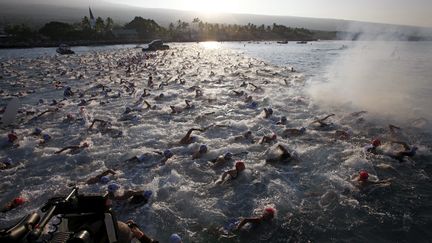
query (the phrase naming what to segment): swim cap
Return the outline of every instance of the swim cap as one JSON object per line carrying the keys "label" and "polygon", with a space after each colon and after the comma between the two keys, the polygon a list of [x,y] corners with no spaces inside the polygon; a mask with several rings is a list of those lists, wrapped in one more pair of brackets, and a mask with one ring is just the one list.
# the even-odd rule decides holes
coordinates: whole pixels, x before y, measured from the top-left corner
{"label": "swim cap", "polygon": [[224,155],[224,159],[227,160],[231,159],[233,155],[231,154],[233,153],[228,152]]}
{"label": "swim cap", "polygon": [[251,108],[256,108],[258,105],[259,104],[255,101],[252,101],[250,105]]}
{"label": "swim cap", "polygon": [[241,171],[245,170],[245,165],[243,161],[238,161],[235,163],[235,167],[237,171]]}
{"label": "swim cap", "polygon": [[7,165],[12,165],[13,164],[13,160],[9,157],[7,157],[3,163]]}
{"label": "swim cap", "polygon": [[17,136],[15,133],[10,133],[6,136],[8,136],[8,141],[12,143],[19,138]]}
{"label": "swim cap", "polygon": [[271,138],[271,139],[276,140],[277,139],[277,135],[274,133]]}
{"label": "swim cap", "polygon": [[33,133],[36,135],[38,135],[42,133],[42,129],[39,128],[35,128]]}
{"label": "swim cap", "polygon": [[145,199],[149,200],[153,193],[151,190],[147,190],[145,191],[144,191],[143,195]]}
{"label": "swim cap", "polygon": [[305,127],[301,127],[299,131],[302,133],[303,133],[307,130],[306,129]]}
{"label": "swim cap", "polygon": [[110,180],[111,179],[107,176],[103,176],[100,178],[100,182],[103,184],[107,184]]}
{"label": "swim cap", "polygon": [[121,187],[117,184],[113,183],[113,184],[108,185],[108,192],[114,192],[116,191]]}
{"label": "swim cap", "polygon": [[200,144],[199,151],[201,153],[206,153],[208,150],[207,145],[203,144],[201,146]]}
{"label": "swim cap", "polygon": [[130,107],[126,107],[125,113],[130,113],[132,110]]}
{"label": "swim cap", "polygon": [[359,172],[359,179],[362,181],[367,181],[369,176],[368,172],[364,170],[363,170]]}
{"label": "swim cap", "polygon": [[48,141],[51,140],[51,136],[47,134],[43,134],[43,136],[42,136],[44,141]]}
{"label": "swim cap", "polygon": [[267,111],[269,114],[273,114],[273,112],[272,108],[268,108]]}
{"label": "swim cap", "polygon": [[17,198],[13,199],[13,204],[18,205],[16,206],[24,204],[26,200],[22,197],[15,197]]}
{"label": "swim cap", "polygon": [[181,237],[177,234],[172,234],[169,239],[169,243],[182,243],[182,241]]}
{"label": "swim cap", "polygon": [[270,216],[272,218],[273,218],[276,212],[276,211],[275,209],[271,207],[268,207],[264,209],[264,214]]}
{"label": "swim cap", "polygon": [[372,145],[375,147],[377,147],[381,145],[381,141],[379,139],[375,139],[372,141]]}
{"label": "swim cap", "polygon": [[85,141],[82,145],[82,147],[89,147],[89,144],[86,142]]}
{"label": "swim cap", "polygon": [[170,158],[174,155],[172,151],[168,149],[163,152],[164,157],[169,158]]}
{"label": "swim cap", "polygon": [[287,121],[287,117],[286,116],[282,116],[281,119],[281,121]]}

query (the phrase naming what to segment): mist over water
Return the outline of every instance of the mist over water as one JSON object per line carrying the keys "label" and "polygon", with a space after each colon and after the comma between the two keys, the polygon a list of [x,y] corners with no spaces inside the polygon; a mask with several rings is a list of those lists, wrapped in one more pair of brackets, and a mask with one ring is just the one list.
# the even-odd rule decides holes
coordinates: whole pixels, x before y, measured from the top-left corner
{"label": "mist over water", "polygon": [[[308,92],[316,103],[320,106],[329,109],[342,106],[346,109],[354,111],[365,110],[378,119],[391,120],[402,123],[411,123],[416,120],[424,118],[430,121],[432,119],[430,94],[432,93],[432,57],[431,42],[413,42],[403,41],[400,32],[384,32],[375,35],[365,34],[359,36],[360,40],[356,42],[332,61],[326,68],[323,76],[318,76],[311,78]],[[431,123],[423,124],[431,130]]]}

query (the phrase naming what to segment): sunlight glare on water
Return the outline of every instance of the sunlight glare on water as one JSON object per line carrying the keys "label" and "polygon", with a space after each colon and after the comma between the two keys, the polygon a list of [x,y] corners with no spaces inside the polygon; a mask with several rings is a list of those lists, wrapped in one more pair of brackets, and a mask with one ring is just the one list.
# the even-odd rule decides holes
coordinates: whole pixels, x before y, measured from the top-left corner
{"label": "sunlight glare on water", "polygon": [[208,49],[219,49],[221,46],[219,42],[213,41],[207,41],[205,42],[200,42],[200,44],[203,48]]}

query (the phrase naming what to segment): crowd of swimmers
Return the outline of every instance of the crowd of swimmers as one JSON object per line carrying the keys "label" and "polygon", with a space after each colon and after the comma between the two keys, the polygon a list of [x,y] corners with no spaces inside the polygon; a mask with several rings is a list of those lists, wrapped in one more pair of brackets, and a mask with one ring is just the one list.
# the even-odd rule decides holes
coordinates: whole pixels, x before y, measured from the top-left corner
{"label": "crowd of swimmers", "polygon": [[[278,137],[289,138],[305,135],[308,131],[306,127],[311,126],[318,130],[330,130],[334,129],[333,123],[327,121],[336,114],[330,114],[322,118],[314,120],[308,126],[297,128],[285,128],[280,134],[272,133],[255,138],[252,131],[246,131],[234,137],[234,141],[252,144],[273,145],[278,156],[264,159],[268,164],[281,163],[288,163],[296,157],[282,143],[278,143]],[[64,122],[75,122],[79,120],[86,120],[85,124],[90,124],[88,131],[96,131],[115,137],[123,136],[122,130],[112,126],[111,122],[100,119],[91,119],[84,108],[90,101],[99,100],[95,95],[85,101],[83,92],[78,90],[74,91],[71,87],[65,86],[63,94],[66,100],[78,96],[80,109],[78,114],[66,113]],[[115,176],[117,172],[111,168],[99,174],[86,180],[84,184],[101,184],[106,185],[108,198],[117,201],[127,201],[132,204],[143,204],[148,203],[152,195],[152,190],[126,190],[119,194],[120,185],[112,182],[111,176]],[[232,162],[234,166],[224,171],[215,182],[216,185],[227,183],[238,178],[247,167],[247,162],[243,160],[234,160],[234,155],[230,152],[226,152],[208,161],[215,167],[220,167]],[[403,146],[401,150],[390,153],[381,151],[382,139],[377,139],[372,140],[364,149],[366,153],[375,154],[381,154],[402,162],[407,157],[414,157],[418,147],[409,145],[406,141],[391,140],[386,142]],[[156,109],[159,104],[153,105],[149,102],[150,92],[156,85],[152,77],[150,76],[143,93],[133,107],[127,106],[119,121],[137,120],[136,113],[148,109]],[[152,162],[148,166],[163,166],[168,160],[173,159],[174,154],[170,148],[162,151],[155,151],[125,159],[123,163],[133,163]],[[29,135],[39,139],[38,144],[42,146],[53,140],[52,135],[37,127],[29,134],[18,134],[14,131],[9,132],[1,147],[18,147],[20,138]],[[247,224],[259,225],[260,223],[270,221],[275,217],[276,211],[275,207],[265,207],[261,216],[245,218],[236,222],[233,231],[239,231]],[[389,185],[393,179],[377,180],[371,180],[368,171],[362,170],[351,177],[352,183],[360,188],[372,185]],[[213,125],[203,128],[190,128],[176,145],[188,145],[197,142],[197,138],[191,134],[198,132],[203,133]],[[54,154],[69,153],[78,153],[90,147],[90,143],[85,140],[80,143],[66,146],[54,152]],[[148,237],[133,220],[126,223],[135,237],[142,242],[158,242]],[[49,105],[54,106],[34,116],[30,121],[36,120],[49,113],[55,113],[60,111],[64,105],[62,101],[54,101]],[[253,100],[252,96],[243,91],[232,90],[235,96],[243,98],[248,107],[256,109],[259,103]],[[16,197],[2,208],[2,212],[6,212],[22,205],[29,201],[23,197]],[[169,105],[172,115],[196,108],[191,100],[185,100],[184,107]],[[191,153],[192,159],[202,159],[209,149],[207,144],[201,144],[196,150]],[[100,93],[108,99],[115,99],[125,94],[120,93],[109,95],[112,90],[104,85],[99,85]],[[3,158],[0,162],[0,170],[7,170],[19,164],[10,158]],[[134,82],[122,81],[122,86],[129,95],[136,91]],[[262,109],[262,119],[274,118],[274,110],[270,106]],[[341,130],[335,130],[335,138],[345,140],[350,139],[351,133]],[[277,126],[287,126],[288,120],[286,116],[282,116],[273,123]],[[203,97],[203,90],[197,86],[191,89],[195,94],[195,98],[199,99]],[[243,82],[239,87],[245,87],[249,85],[256,91],[264,89],[256,84]],[[180,235],[174,234],[170,237],[170,242],[181,242]],[[161,93],[153,98],[156,103],[165,99],[165,95]],[[394,133],[401,129],[393,125],[389,125],[390,132]],[[134,69],[136,65],[128,66],[128,72]],[[161,83],[159,87],[166,86],[166,83]],[[60,83],[55,87],[62,87]],[[180,84],[185,82],[179,79]],[[105,102],[101,100],[101,106]],[[40,103],[44,103],[43,99]]]}

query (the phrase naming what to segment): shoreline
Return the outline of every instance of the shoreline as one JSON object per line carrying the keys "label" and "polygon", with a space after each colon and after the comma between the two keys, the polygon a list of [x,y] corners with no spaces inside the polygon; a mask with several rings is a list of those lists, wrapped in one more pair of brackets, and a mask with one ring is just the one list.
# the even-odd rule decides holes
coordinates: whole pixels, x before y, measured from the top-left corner
{"label": "shoreline", "polygon": [[[57,42],[35,43],[16,43],[12,44],[8,43],[6,44],[0,43],[0,49],[20,49],[43,48],[52,48],[57,47],[61,44],[66,44],[72,47],[77,46],[94,46],[117,45],[140,44],[145,44],[150,42],[153,40],[133,40],[127,41],[121,40],[123,41],[89,41]],[[180,40],[164,41],[164,43],[191,43],[211,41],[224,42],[274,42],[281,40],[273,40],[200,40],[182,41]],[[316,41],[320,41],[321,40],[316,39],[312,40],[304,40],[308,42]],[[302,40],[287,40],[290,42],[296,42]],[[330,41],[322,39],[322,41]]]}

